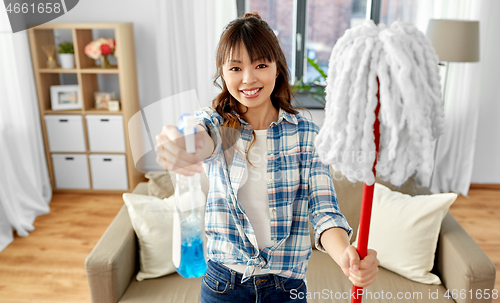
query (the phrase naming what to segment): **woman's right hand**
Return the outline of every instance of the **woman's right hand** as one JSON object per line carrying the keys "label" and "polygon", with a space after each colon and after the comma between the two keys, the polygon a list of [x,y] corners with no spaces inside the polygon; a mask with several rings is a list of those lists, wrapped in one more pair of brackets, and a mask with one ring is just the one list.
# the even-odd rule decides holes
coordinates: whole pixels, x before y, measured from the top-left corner
{"label": "woman's right hand", "polygon": [[156,141],[155,151],[157,156],[156,161],[160,166],[169,171],[188,176],[192,176],[203,171],[202,162],[207,156],[208,150],[213,143],[210,137],[201,125],[197,125],[195,139],[196,153],[187,153],[186,148],[184,135],[173,125],[165,125],[160,133],[155,137]]}

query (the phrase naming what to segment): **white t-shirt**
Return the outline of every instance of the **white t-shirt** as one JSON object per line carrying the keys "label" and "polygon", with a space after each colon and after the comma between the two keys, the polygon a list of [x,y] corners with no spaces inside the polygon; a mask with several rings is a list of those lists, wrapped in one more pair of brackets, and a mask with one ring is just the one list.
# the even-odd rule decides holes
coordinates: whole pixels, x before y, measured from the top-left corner
{"label": "white t-shirt", "polygon": [[[254,145],[250,148],[248,157],[253,166],[248,163],[238,191],[238,200],[247,215],[250,222],[254,230],[258,245],[260,249],[274,245],[274,241],[271,238],[271,224],[269,210],[269,203],[266,179],[267,173],[267,129],[265,130],[254,130],[256,136]],[[243,274],[247,264],[225,264],[225,266]],[[254,275],[269,273],[274,273],[271,271],[266,271],[256,268]]]}

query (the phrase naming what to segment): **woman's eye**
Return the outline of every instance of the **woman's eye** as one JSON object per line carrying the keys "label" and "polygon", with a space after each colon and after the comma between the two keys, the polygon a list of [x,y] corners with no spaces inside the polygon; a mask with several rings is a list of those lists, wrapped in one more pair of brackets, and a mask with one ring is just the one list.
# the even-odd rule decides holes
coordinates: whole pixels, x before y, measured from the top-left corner
{"label": "woman's eye", "polygon": [[263,68],[267,66],[265,64],[261,64],[257,66],[263,66]]}
{"label": "woman's eye", "polygon": [[229,70],[231,71],[236,71],[233,69],[237,68],[235,69],[239,69],[239,67],[234,67]]}

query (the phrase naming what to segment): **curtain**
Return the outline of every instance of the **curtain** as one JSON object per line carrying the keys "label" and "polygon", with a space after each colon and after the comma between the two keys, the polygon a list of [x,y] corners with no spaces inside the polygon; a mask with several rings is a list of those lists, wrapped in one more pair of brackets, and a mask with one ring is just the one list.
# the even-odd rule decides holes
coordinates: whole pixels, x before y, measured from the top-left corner
{"label": "curtain", "polygon": [[225,25],[237,17],[236,0],[209,0],[205,1],[191,0],[182,1],[168,0],[157,0],[156,5],[156,17],[157,29],[156,40],[157,46],[160,95],[163,99],[149,105],[144,108],[145,117],[152,140],[165,124],[175,125],[183,112],[193,114],[199,107],[211,105],[211,101],[218,93],[212,79],[216,71],[215,60],[217,44]]}
{"label": "curtain", "polygon": [[17,235],[25,237],[34,229],[33,223],[36,217],[50,211],[49,204],[52,194],[45,156],[33,74],[28,39],[26,30],[12,35],[12,33],[4,6],[0,4],[0,170],[0,252],[13,241],[13,232],[15,228]]}
{"label": "curtain", "polygon": [[[476,63],[457,63],[453,62],[447,63],[449,69],[445,97],[445,115],[446,123],[445,132],[439,139],[437,143],[435,163],[433,177],[429,180],[419,179],[420,183],[429,187],[432,192],[455,192],[467,196],[472,176],[478,124],[479,119],[482,67],[488,64],[483,55],[487,38],[488,29],[500,26],[499,20],[492,20],[489,16],[491,3],[496,0],[475,1],[471,0],[442,0],[438,1],[424,0],[418,2],[417,26],[425,33],[429,19],[447,19],[480,20],[480,61]],[[444,77],[444,70],[441,75]]]}

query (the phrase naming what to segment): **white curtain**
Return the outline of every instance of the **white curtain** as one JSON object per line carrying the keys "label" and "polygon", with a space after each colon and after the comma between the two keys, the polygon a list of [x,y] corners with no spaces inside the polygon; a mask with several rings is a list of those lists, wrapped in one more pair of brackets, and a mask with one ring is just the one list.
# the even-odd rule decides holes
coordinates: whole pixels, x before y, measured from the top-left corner
{"label": "white curtain", "polygon": [[48,174],[43,145],[39,115],[27,33],[24,31],[12,34],[4,5],[0,5],[0,252],[13,241],[13,228],[19,236],[28,236],[28,232],[34,230],[33,222],[37,216],[50,212],[49,203],[52,195],[52,191]]}
{"label": "white curtain", "polygon": [[[480,21],[480,63],[447,63],[449,68],[445,98],[445,112],[446,124],[445,133],[440,138],[437,145],[435,169],[431,180],[419,180],[425,185],[429,186],[432,192],[455,192],[467,196],[469,188],[471,182],[480,106],[481,78],[481,66],[488,64],[483,55],[489,29],[500,26],[499,20],[491,20],[489,16],[491,3],[497,0],[441,0],[437,1],[423,0],[418,2],[417,26],[425,33],[429,19],[447,19],[476,20]],[[444,70],[441,76],[444,77]]]}
{"label": "white curtain", "polygon": [[[215,65],[215,59],[217,44],[225,25],[237,17],[236,0],[208,0],[204,1],[192,0],[181,1],[171,0],[157,0],[156,5],[157,31],[156,40],[157,44],[160,96],[164,98],[145,108],[146,119],[152,138],[161,131],[161,126],[165,124],[175,125],[182,113],[193,113],[198,107],[211,105],[211,101],[218,93],[213,83],[212,78],[216,70]],[[194,96],[185,101],[185,97],[177,98],[168,98],[188,91],[192,91],[182,96]],[[181,98],[183,102],[179,102]]]}

